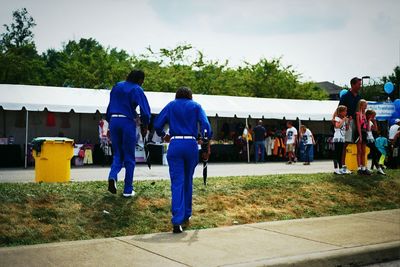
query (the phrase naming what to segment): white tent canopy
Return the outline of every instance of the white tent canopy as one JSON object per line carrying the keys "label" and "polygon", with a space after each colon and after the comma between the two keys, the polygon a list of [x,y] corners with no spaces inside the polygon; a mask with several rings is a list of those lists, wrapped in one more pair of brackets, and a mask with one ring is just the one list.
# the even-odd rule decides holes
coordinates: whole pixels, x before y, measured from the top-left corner
{"label": "white tent canopy", "polygon": [[[293,120],[297,118],[301,120],[329,120],[338,104],[338,101],[301,100],[285,99],[279,99],[244,97],[212,95],[200,95],[194,94],[193,99],[201,104],[208,117],[213,117],[217,115],[221,117],[255,118],[276,119],[284,118]],[[72,110],[77,113],[94,113],[98,111],[105,114],[109,99],[109,90],[103,90],[42,86],[16,85],[0,84],[0,106],[5,110],[20,110],[24,108],[28,111],[42,111],[46,109],[53,112],[69,112]],[[158,114],[165,105],[174,99],[175,93],[151,92],[145,91],[153,114]]]}

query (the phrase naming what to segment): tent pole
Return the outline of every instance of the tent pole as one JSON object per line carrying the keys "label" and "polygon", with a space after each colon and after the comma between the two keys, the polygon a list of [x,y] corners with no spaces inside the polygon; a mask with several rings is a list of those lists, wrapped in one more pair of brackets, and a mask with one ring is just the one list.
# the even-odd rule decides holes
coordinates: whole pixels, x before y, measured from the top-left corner
{"label": "tent pole", "polygon": [[25,141],[25,150],[24,165],[25,169],[27,168],[28,152],[28,134],[29,118],[29,112],[30,111],[26,110],[26,124]]}
{"label": "tent pole", "polygon": [[[248,163],[250,163],[250,159],[249,146],[248,138],[246,135],[246,141],[247,151],[247,155]],[[249,131],[248,124],[248,120],[246,117],[246,124],[247,132]]]}
{"label": "tent pole", "polygon": [[6,127],[6,111],[7,110],[3,109],[3,129],[4,137],[7,137],[6,130],[7,130]]}
{"label": "tent pole", "polygon": [[81,113],[79,113],[78,120],[78,138],[79,142],[83,142],[81,140]]}
{"label": "tent pole", "polygon": [[296,140],[298,145],[299,145],[301,140],[300,139],[300,130],[301,124],[301,120],[299,117],[298,121],[299,119],[298,128],[298,135],[297,136],[298,140]]}

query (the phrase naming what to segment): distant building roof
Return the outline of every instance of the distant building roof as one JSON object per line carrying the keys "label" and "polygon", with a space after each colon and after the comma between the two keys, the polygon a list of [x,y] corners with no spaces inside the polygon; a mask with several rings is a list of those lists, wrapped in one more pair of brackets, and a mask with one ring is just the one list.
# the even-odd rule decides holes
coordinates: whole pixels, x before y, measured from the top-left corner
{"label": "distant building roof", "polygon": [[338,100],[339,98],[339,94],[340,92],[343,88],[333,83],[326,81],[322,82],[317,83],[318,86],[326,91],[329,95],[329,99],[334,100]]}

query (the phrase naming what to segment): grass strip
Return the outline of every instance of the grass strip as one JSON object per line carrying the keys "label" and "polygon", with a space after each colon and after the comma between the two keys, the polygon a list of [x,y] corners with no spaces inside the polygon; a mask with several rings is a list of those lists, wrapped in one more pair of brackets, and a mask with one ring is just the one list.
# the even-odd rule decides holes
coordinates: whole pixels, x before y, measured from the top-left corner
{"label": "grass strip", "polygon": [[[0,183],[0,246],[26,245],[60,241],[89,239],[171,231],[170,218],[170,181],[145,181],[135,182],[136,197],[129,199],[107,193],[107,182],[78,182],[49,184],[45,183]],[[189,229],[198,229],[268,221],[336,215],[400,208],[400,170],[387,170],[387,176],[361,176],[355,175],[341,176],[323,173],[319,174],[299,174],[213,178],[209,178],[208,186],[204,187],[201,179],[194,179],[193,218]],[[119,181],[118,186],[120,194],[123,183]]]}

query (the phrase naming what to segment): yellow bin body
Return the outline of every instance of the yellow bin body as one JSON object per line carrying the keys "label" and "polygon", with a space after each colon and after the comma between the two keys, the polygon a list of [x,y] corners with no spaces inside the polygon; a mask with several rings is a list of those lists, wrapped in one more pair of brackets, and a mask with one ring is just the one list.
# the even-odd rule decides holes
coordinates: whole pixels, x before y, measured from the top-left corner
{"label": "yellow bin body", "polygon": [[41,151],[37,152],[34,148],[33,152],[33,156],[35,160],[35,182],[70,182],[70,161],[73,155],[74,140],[66,138],[36,138],[35,140],[40,140],[43,142],[41,146]]}
{"label": "yellow bin body", "polygon": [[[357,145],[355,144],[348,144],[346,147],[346,152],[345,163],[348,169],[352,171],[356,171],[358,169],[357,158]],[[370,151],[370,150],[367,146],[366,149],[365,158],[366,166],[368,162],[368,158],[367,158]]]}

